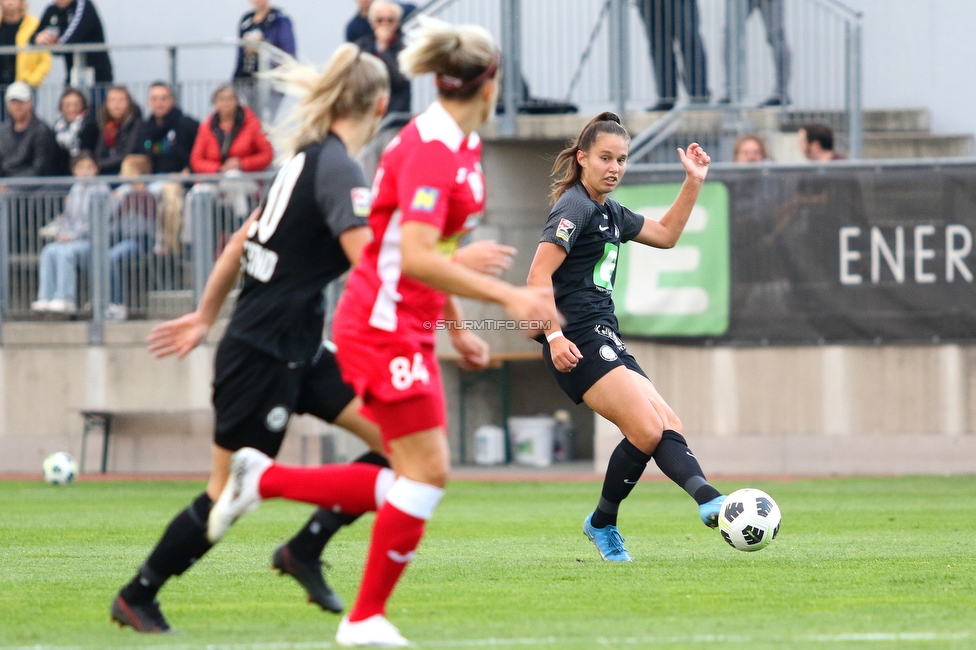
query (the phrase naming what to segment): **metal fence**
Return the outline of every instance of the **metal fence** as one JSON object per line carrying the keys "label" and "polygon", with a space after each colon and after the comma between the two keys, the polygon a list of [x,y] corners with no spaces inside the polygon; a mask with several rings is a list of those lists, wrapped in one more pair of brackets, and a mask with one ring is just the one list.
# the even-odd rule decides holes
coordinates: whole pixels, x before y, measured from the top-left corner
{"label": "metal fence", "polygon": [[[213,111],[212,94],[218,86],[231,80],[234,58],[239,47],[244,45],[258,49],[260,69],[268,69],[282,52],[268,43],[229,40],[187,43],[124,45],[102,44],[83,44],[21,48],[10,46],[0,47],[0,54],[11,54],[26,50],[44,50],[54,53],[52,69],[36,92],[36,114],[51,125],[59,116],[59,99],[66,82],[85,91],[89,95],[92,112],[99,109],[110,84],[94,82],[93,71],[85,65],[85,55],[91,52],[107,50],[114,55],[123,55],[137,62],[140,73],[139,79],[117,79],[114,83],[126,86],[146,117],[148,110],[146,102],[151,84],[157,81],[169,83],[175,91],[180,108],[184,113],[197,119],[202,119]],[[267,123],[274,121],[282,97],[273,92],[269,82],[248,80],[237,84],[241,98]],[[228,62],[227,77],[215,79],[201,79],[193,72],[215,57],[225,58]],[[64,70],[61,54],[73,54],[74,65],[71,70]]]}
{"label": "metal fence", "polygon": [[[850,157],[860,156],[861,129],[860,114],[860,15],[835,0],[732,0],[700,2],[693,0],[574,0],[571,12],[565,0],[435,0],[422,7],[423,13],[454,23],[480,24],[500,38],[506,59],[505,106],[524,105],[520,80],[524,78],[530,97],[574,104],[584,114],[614,109],[622,113],[658,108],[723,108],[731,113],[726,130],[738,132],[750,127],[740,110],[768,103],[801,112],[803,119],[827,122],[845,134]],[[428,79],[418,79],[413,86],[414,109],[421,109],[434,99],[434,88]],[[516,136],[517,126],[510,110],[501,119],[500,132]],[[655,145],[663,144],[660,125],[651,127],[639,144],[656,138]]]}
{"label": "metal fence", "polygon": [[173,317],[194,309],[215,260],[230,237],[264,195],[273,176],[272,172],[237,176],[98,177],[73,183],[71,179],[9,179],[0,197],[0,319],[84,319],[93,323],[93,338],[101,337],[101,323],[107,320]]}

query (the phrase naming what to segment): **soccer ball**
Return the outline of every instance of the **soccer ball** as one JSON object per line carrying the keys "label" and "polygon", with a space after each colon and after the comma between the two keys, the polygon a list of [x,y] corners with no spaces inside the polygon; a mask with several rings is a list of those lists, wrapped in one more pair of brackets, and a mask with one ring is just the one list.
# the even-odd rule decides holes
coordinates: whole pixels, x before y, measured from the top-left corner
{"label": "soccer ball", "polygon": [[47,457],[43,463],[44,478],[47,483],[55,485],[62,485],[67,484],[73,481],[78,472],[78,467],[74,458],[69,454],[65,452],[56,452]]}
{"label": "soccer ball", "polygon": [[720,532],[729,545],[736,549],[749,552],[763,549],[773,541],[779,531],[781,520],[781,511],[771,497],[760,489],[744,488],[733,492],[726,497],[718,519]]}

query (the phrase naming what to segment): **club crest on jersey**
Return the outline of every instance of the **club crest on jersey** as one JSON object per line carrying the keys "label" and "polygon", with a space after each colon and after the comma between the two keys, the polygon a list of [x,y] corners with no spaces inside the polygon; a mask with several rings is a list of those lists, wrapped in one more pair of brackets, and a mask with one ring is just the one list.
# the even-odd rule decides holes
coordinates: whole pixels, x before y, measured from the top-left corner
{"label": "club crest on jersey", "polygon": [[432,212],[435,210],[439,196],[439,189],[428,187],[419,187],[416,191],[411,204],[411,211]]}
{"label": "club crest on jersey", "polygon": [[566,219],[561,219],[556,231],[556,237],[568,242],[572,233],[576,228],[576,224]]}
{"label": "club crest on jersey", "polygon": [[283,431],[288,422],[289,414],[287,409],[283,406],[276,406],[268,412],[266,419],[266,426],[269,431],[277,433]]}
{"label": "club crest on jersey", "polygon": [[354,215],[358,217],[368,217],[371,207],[371,192],[369,188],[363,187],[355,187],[351,189],[351,198]]}

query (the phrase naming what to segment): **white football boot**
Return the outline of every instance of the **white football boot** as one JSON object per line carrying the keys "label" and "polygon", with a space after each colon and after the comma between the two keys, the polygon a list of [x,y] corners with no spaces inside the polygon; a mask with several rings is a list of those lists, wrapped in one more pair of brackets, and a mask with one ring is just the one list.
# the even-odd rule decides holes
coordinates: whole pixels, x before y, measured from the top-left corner
{"label": "white football boot", "polygon": [[336,641],[338,645],[345,647],[407,647],[413,645],[400,634],[397,628],[393,625],[381,614],[377,614],[358,622],[350,622],[347,615],[343,618],[338,627],[336,635]]}
{"label": "white football boot", "polygon": [[267,455],[253,448],[244,448],[232,454],[229,478],[219,498],[212,508],[208,518],[207,535],[209,541],[214,544],[221,539],[229,527],[241,516],[255,509],[260,505],[261,499],[258,488],[260,479],[265,471],[273,462]]}

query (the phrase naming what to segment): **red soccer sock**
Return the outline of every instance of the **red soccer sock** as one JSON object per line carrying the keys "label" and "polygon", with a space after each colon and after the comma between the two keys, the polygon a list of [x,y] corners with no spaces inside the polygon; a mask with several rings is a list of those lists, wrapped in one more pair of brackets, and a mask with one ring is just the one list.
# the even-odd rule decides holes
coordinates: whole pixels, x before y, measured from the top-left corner
{"label": "red soccer sock", "polygon": [[426,520],[430,518],[443,493],[442,489],[409,480],[401,477],[394,483],[376,517],[368,556],[360,590],[356,602],[349,615],[350,622],[360,621],[377,614],[385,615],[386,604],[404,570],[411,559],[423,535]]}
{"label": "red soccer sock", "polygon": [[344,465],[327,465],[315,467],[296,467],[274,464],[265,471],[259,482],[259,491],[263,499],[277,497],[314,504],[328,510],[351,514],[360,514],[377,509],[377,499],[382,499],[387,488],[377,483],[387,483],[387,487],[392,481],[392,472],[374,465],[361,463],[352,463]]}

